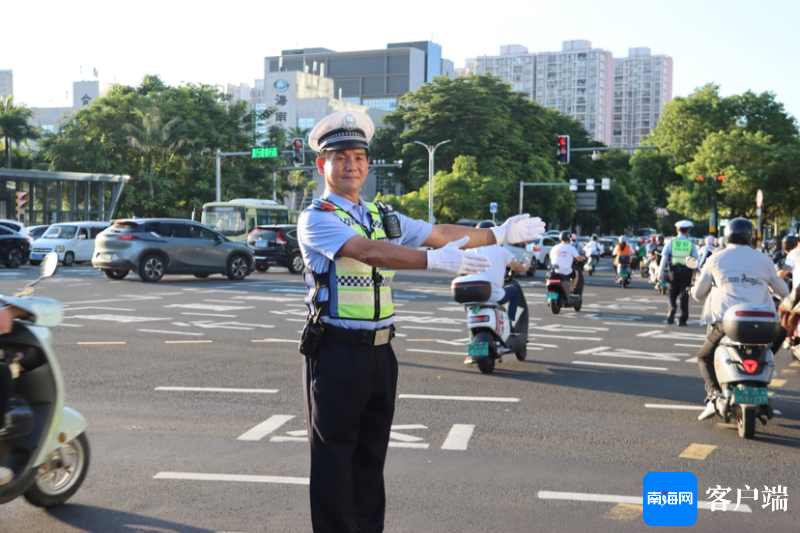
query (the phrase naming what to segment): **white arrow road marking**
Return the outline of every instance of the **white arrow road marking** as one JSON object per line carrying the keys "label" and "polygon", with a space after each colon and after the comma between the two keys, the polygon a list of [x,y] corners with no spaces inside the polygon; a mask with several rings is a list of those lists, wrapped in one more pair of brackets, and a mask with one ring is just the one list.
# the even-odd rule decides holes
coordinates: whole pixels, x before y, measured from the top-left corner
{"label": "white arrow road marking", "polygon": [[598,366],[618,368],[623,368],[641,370],[664,371],[668,371],[668,368],[660,367],[637,366],[633,365],[628,365],[605,363],[592,362],[578,361],[572,361],[573,364],[581,365]]}
{"label": "white arrow road marking", "polygon": [[613,320],[624,321],[629,322],[643,319],[643,316],[633,315],[623,315],[599,313],[583,314],[579,313],[575,313],[571,315],[567,315],[571,318],[584,318],[594,320]]}
{"label": "white arrow road marking", "polygon": [[296,418],[292,415],[273,415],[265,421],[261,423],[239,436],[236,440],[253,441],[257,441],[278,429],[291,419]]}
{"label": "white arrow road marking", "polygon": [[[625,503],[639,505],[644,505],[644,497],[635,497],[616,495],[561,492],[539,491],[537,496],[541,499],[594,502]],[[712,510],[711,502],[697,501],[697,509]],[[751,508],[747,505],[741,504],[735,512],[752,512]],[[730,513],[733,509],[726,509]],[[719,511],[722,509],[715,509]]]}
{"label": "white arrow road marking", "polygon": [[[410,424],[406,425],[391,425],[390,439],[395,439],[389,442],[389,447],[407,448],[428,449],[430,444],[421,442],[425,439],[418,437],[401,433],[395,430],[429,429],[426,426],[419,424]],[[287,432],[288,436],[275,436],[270,438],[270,442],[308,442],[307,430],[295,430]],[[257,439],[243,439],[239,437],[240,440],[259,440]],[[274,416],[263,424],[267,424]],[[258,426],[249,431],[257,430]]]}
{"label": "white arrow road marking", "polygon": [[684,340],[695,340],[706,341],[706,334],[697,334],[677,332],[667,332],[660,330],[653,330],[636,335],[639,337],[649,337],[659,339]]}
{"label": "white arrow road marking", "polygon": [[465,424],[454,424],[441,448],[444,450],[467,450],[469,442],[474,432],[475,425]]}
{"label": "white arrow road marking", "polygon": [[683,353],[662,353],[646,352],[635,350],[607,347],[598,347],[576,352],[575,355],[591,355],[612,357],[629,358],[647,359],[663,361],[680,361],[679,356],[687,357],[689,354]]}
{"label": "white arrow road marking", "polygon": [[575,326],[558,323],[559,324],[552,324],[545,326],[536,326],[537,331],[541,330],[557,332],[579,332],[596,333],[600,331],[609,331],[610,328],[585,326]]}

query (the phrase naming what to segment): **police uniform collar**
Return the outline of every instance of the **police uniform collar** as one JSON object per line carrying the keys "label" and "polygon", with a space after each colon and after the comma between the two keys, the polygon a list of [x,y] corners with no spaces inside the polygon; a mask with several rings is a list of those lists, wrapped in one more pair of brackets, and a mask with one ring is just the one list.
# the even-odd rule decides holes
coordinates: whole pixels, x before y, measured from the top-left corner
{"label": "police uniform collar", "polygon": [[353,202],[330,191],[327,190],[321,200],[327,200],[346,212],[352,213],[355,206],[361,206],[362,202],[361,197],[358,204],[353,203]]}

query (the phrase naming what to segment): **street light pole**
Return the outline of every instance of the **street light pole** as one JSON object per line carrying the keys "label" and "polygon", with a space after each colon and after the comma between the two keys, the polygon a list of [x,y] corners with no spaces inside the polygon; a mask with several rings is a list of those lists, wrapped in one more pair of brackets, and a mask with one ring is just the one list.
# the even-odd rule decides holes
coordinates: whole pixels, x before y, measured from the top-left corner
{"label": "street light pole", "polygon": [[424,146],[427,150],[429,154],[429,208],[428,219],[430,224],[434,224],[433,209],[433,186],[434,164],[434,153],[437,148],[442,145],[451,142],[450,140],[446,140],[434,145],[427,145],[418,141],[414,141],[414,143]]}

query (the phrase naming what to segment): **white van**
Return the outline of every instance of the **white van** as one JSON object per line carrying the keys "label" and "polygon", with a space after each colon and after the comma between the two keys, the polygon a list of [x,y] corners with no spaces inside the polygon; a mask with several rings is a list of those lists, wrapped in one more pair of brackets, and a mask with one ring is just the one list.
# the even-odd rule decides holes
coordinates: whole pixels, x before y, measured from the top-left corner
{"label": "white van", "polygon": [[94,251],[95,237],[105,229],[110,226],[110,222],[95,221],[93,222],[67,222],[52,224],[41,237],[35,240],[31,246],[31,251],[29,260],[31,265],[36,266],[40,264],[45,254],[56,251],[59,261],[65,266],[70,266],[76,263],[91,261]]}

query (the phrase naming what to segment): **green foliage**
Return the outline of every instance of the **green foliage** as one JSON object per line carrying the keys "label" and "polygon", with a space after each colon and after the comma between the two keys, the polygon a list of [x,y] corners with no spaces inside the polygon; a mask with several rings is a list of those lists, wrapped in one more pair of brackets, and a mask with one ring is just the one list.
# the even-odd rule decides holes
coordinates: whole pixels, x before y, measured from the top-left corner
{"label": "green foliage", "polygon": [[[119,209],[122,215],[188,217],[204,203],[215,200],[216,190],[215,152],[249,152],[251,147],[272,141],[281,132],[271,131],[265,140],[255,133],[255,121],[270,116],[274,109],[256,114],[247,112],[245,103],[232,104],[212,86],[191,84],[178,87],[167,86],[156,76],[146,75],[139,87],[114,86],[106,97],[75,113],[57,132],[42,139],[39,158],[52,170],[122,174],[130,175]],[[250,197],[272,197],[272,170],[281,164],[280,160],[252,160],[246,157],[221,159],[221,198]]]}
{"label": "green foliage", "polygon": [[[664,108],[659,124],[648,140],[660,147],[660,155],[640,153],[633,160],[633,173],[650,187],[652,200],[658,205],[663,205],[659,191],[667,191],[666,204],[670,210],[698,220],[706,218],[715,202],[723,217],[745,216],[755,217],[755,194],[760,188],[764,194],[764,219],[785,224],[795,211],[800,199],[796,176],[800,164],[800,148],[797,123],[771,93],[755,94],[749,91],[740,96],[720,97],[718,86],[709,84],[685,98],[678,97]],[[721,183],[714,180],[719,174],[726,177]],[[704,182],[698,182],[698,176],[704,176]]]}
{"label": "green foliage", "polygon": [[17,148],[22,143],[39,138],[40,134],[36,128],[32,127],[28,124],[29,120],[33,117],[33,111],[24,105],[15,105],[12,96],[0,98],[0,139],[2,139],[4,149],[6,168],[12,168],[12,142],[17,144]]}

